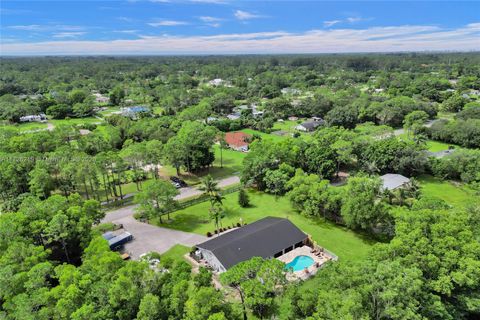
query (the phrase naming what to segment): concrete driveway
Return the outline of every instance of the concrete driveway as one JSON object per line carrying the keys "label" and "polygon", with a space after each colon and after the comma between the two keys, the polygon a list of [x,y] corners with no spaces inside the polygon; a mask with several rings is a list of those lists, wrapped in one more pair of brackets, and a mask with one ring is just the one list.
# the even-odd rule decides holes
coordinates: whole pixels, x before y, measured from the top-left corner
{"label": "concrete driveway", "polygon": [[[152,251],[163,253],[167,251],[176,244],[179,244],[190,247],[207,240],[206,236],[180,231],[160,227],[140,222],[133,218],[137,205],[131,205],[108,212],[102,222],[112,222],[118,224],[123,224],[123,228],[134,236],[134,240],[125,245],[125,251],[129,253],[133,259],[137,259],[141,254]],[[180,194],[175,198],[179,200],[202,194],[202,192],[194,187],[180,188]],[[233,176],[218,181],[218,187],[226,187],[240,182],[239,176]]]}
{"label": "concrete driveway", "polygon": [[127,252],[131,255],[132,259],[138,259],[141,254],[153,251],[161,254],[167,251],[175,245],[179,244],[190,247],[207,240],[207,237],[192,233],[163,228],[140,222],[134,219],[133,216],[128,216],[114,221],[116,223],[123,224],[124,228],[134,236],[134,240],[128,243],[124,247],[126,252]]}

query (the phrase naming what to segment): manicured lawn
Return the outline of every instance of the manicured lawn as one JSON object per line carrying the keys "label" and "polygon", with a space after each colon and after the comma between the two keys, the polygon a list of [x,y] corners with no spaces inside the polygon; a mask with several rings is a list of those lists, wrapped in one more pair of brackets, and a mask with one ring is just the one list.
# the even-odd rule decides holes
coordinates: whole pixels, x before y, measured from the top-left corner
{"label": "manicured lawn", "polygon": [[426,144],[428,149],[428,151],[435,152],[446,150],[448,150],[448,147],[453,145],[442,142],[432,140],[428,140]]}
{"label": "manicured lawn", "polygon": [[280,136],[272,134],[268,134],[263,132],[251,129],[242,129],[241,131],[251,135],[255,135],[254,134],[259,136],[263,139],[268,139],[276,141],[280,141],[285,139],[288,137],[286,136]]}
{"label": "manicured lawn", "polygon": [[304,119],[299,119],[298,121],[294,121],[286,120],[282,122],[276,122],[273,127],[273,130],[280,130],[289,132],[293,133],[295,130],[295,126],[296,126],[300,123],[301,123],[306,120]]}
{"label": "manicured lawn", "polygon": [[418,180],[420,183],[422,193],[426,195],[437,197],[442,199],[451,205],[458,206],[462,206],[469,202],[475,195],[473,191],[464,186],[459,183],[448,181],[444,181],[434,177],[425,175],[418,178]]}
{"label": "manicured lawn", "polygon": [[189,252],[191,248],[189,247],[177,244],[170,249],[166,252],[161,255],[161,261],[166,258],[171,259],[175,262],[182,261],[186,261],[183,256]]}
{"label": "manicured lawn", "polygon": [[63,119],[53,120],[49,120],[52,124],[56,126],[61,125],[80,125],[84,124],[99,123],[103,121],[99,119],[94,117],[88,117],[86,118],[79,118]]}
{"label": "manicured lawn", "polygon": [[[340,227],[332,223],[323,221],[322,219],[309,219],[294,212],[287,198],[283,197],[277,197],[260,192],[250,191],[251,208],[241,208],[237,203],[238,193],[233,193],[225,197],[224,204],[226,211],[226,216],[222,221],[223,226],[235,224],[242,218],[243,222],[250,223],[267,216],[273,216],[287,218],[305,232],[311,235],[314,240],[320,245],[326,248],[336,254],[343,260],[359,260],[365,258],[371,247],[375,242],[348,229]],[[209,220],[209,202],[203,202],[171,214],[172,221],[168,224],[163,224],[164,227],[196,233],[204,235],[208,232],[212,232],[214,228],[213,222]]]}
{"label": "manicured lawn", "polygon": [[[213,146],[215,156],[215,160],[212,167],[194,174],[187,173],[183,170],[181,170],[180,178],[186,181],[190,185],[195,185],[200,183],[201,177],[205,176],[209,174],[216,179],[221,179],[230,176],[239,174],[242,168],[242,162],[247,153],[236,151],[229,149],[223,149],[223,167],[221,167],[220,154],[220,148],[217,144]],[[164,176],[176,176],[176,169],[169,165],[166,165],[159,170]]]}
{"label": "manicured lawn", "polygon": [[45,129],[47,128],[47,124],[46,123],[33,122],[29,123],[25,123],[11,126],[16,129],[20,132],[28,131],[32,130]]}

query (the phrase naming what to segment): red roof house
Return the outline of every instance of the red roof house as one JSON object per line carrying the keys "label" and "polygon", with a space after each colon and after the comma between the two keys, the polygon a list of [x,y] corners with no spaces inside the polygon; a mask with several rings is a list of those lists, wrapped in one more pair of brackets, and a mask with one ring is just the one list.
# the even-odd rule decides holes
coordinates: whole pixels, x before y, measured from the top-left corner
{"label": "red roof house", "polygon": [[227,132],[225,135],[225,140],[229,147],[235,150],[240,151],[246,151],[248,150],[249,142],[252,136],[243,132]]}

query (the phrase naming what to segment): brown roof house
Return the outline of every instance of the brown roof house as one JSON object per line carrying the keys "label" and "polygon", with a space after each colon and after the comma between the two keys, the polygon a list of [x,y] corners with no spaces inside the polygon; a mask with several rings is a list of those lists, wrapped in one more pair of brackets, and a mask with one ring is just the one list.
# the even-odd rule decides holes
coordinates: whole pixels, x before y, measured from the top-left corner
{"label": "brown roof house", "polygon": [[229,147],[234,150],[239,151],[245,152],[248,151],[251,135],[247,134],[243,132],[227,132],[225,135],[225,140]]}

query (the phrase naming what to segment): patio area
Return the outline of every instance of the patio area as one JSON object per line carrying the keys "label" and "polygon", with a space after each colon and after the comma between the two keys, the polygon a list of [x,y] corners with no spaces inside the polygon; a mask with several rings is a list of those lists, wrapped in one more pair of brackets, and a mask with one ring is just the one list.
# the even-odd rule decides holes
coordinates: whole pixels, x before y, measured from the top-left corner
{"label": "patio area", "polygon": [[325,262],[332,260],[332,257],[323,251],[323,248],[319,248],[313,249],[308,246],[302,246],[294,249],[277,258],[279,260],[286,264],[292,261],[298,256],[307,256],[313,259],[314,263],[310,266],[302,270],[296,271],[291,271],[287,272],[287,280],[292,281],[300,279],[304,280],[315,274],[322,266]]}

